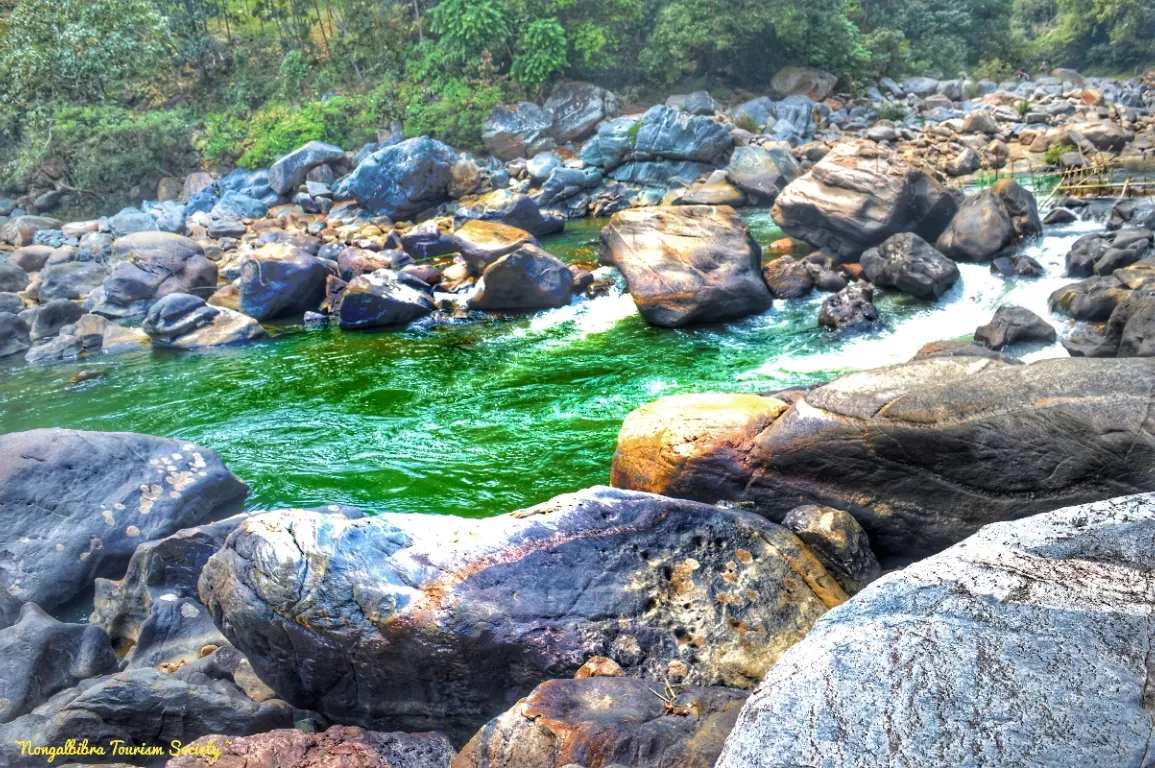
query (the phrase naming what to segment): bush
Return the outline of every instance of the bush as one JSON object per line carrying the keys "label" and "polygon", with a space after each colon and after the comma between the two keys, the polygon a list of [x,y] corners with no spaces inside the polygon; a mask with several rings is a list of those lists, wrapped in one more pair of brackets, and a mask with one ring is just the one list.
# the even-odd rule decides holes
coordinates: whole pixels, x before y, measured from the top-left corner
{"label": "bush", "polygon": [[536,88],[541,86],[567,65],[567,41],[564,29],[555,18],[535,20],[527,28],[521,42],[520,51],[514,58],[511,73],[513,80]]}
{"label": "bush", "polygon": [[473,84],[463,79],[454,79],[437,91],[417,88],[410,92],[405,106],[404,128],[407,136],[429,135],[459,148],[478,150],[483,148],[482,131],[484,123],[496,107],[504,101],[501,86]]}
{"label": "bush", "polygon": [[875,111],[879,118],[896,122],[903,120],[907,115],[907,109],[905,105],[899,103],[887,102],[875,108]]}
{"label": "bush", "polygon": [[[753,134],[761,134],[762,128],[752,115],[744,112],[737,117],[734,121],[735,127]],[[636,144],[636,133],[633,139]]]}
{"label": "bush", "polygon": [[1057,167],[1060,165],[1062,156],[1070,152],[1078,152],[1077,147],[1069,144],[1054,144],[1047,149],[1044,155],[1044,160],[1047,165]]}
{"label": "bush", "polygon": [[26,125],[15,157],[5,170],[5,176],[14,179],[26,179],[39,167],[49,165],[65,172],[72,185],[82,192],[105,195],[125,191],[145,178],[182,174],[197,166],[197,156],[192,142],[195,120],[191,113],[181,109],[144,112],[138,112],[115,106],[67,107],[56,110],[50,118],[36,120]]}

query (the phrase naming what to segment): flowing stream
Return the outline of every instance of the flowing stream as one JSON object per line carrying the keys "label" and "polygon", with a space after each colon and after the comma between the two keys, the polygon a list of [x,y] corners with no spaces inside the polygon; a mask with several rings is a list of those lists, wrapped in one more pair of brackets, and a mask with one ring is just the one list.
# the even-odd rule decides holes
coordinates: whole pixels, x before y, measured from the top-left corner
{"label": "flowing stream", "polygon": [[[416,328],[402,332],[363,333],[285,328],[257,346],[190,354],[153,350],[45,367],[0,363],[0,432],[50,427],[139,432],[178,438],[211,447],[252,487],[249,509],[344,503],[372,511],[402,511],[487,516],[531,505],[561,493],[608,481],[610,462],[621,421],[635,407],[666,394],[703,391],[757,392],[826,380],[848,371],[906,361],[927,341],[969,337],[1003,302],[1023,305],[1065,329],[1065,322],[1047,313],[1047,295],[1070,280],[1062,277],[1064,256],[1075,239],[1102,226],[1090,221],[1054,228],[1026,250],[1047,268],[1045,277],[1004,282],[983,265],[959,264],[963,279],[935,306],[879,290],[877,301],[886,329],[841,340],[816,327],[821,295],[776,304],[767,314],[719,326],[674,331],[646,326],[624,291],[518,319]],[[596,262],[598,233],[605,220],[580,220],[542,245],[565,261]],[[763,245],[781,236],[764,210],[749,209],[743,214]],[[1067,355],[1060,346],[1011,350],[1030,360]],[[80,370],[105,372],[103,376],[74,384]]]}

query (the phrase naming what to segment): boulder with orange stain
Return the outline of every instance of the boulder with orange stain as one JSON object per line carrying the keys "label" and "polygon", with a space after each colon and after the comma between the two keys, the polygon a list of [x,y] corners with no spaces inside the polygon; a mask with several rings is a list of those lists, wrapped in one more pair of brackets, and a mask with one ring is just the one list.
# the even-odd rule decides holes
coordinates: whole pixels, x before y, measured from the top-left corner
{"label": "boulder with orange stain", "polygon": [[390,730],[443,730],[458,744],[546,680],[571,676],[594,655],[613,659],[627,677],[666,680],[686,684],[752,688],[785,650],[803,637],[821,615],[848,597],[810,549],[793,533],[752,513],[629,491],[594,488],[503,516],[479,520],[430,515],[385,514],[356,521],[304,511],[271,512],[245,520],[201,572],[199,595],[231,643],[246,654],[258,676],[293,705],[318,711],[334,721]]}
{"label": "boulder with orange stain", "polygon": [[712,768],[749,692],[730,688],[692,686],[666,691],[661,683],[625,678],[593,678],[548,681],[480,730],[456,758],[451,768],[559,768],[573,764],[594,768],[620,765],[635,768]]}
{"label": "boulder with orange stain", "polygon": [[775,521],[802,504],[820,504],[850,512],[868,533],[873,550],[882,557],[908,559],[939,551],[991,523],[1155,488],[1155,362],[1141,359],[1055,359],[1014,366],[998,360],[964,356],[928,358],[851,374],[807,392],[771,419],[742,396],[721,395],[647,405],[630,415],[623,426],[612,475],[615,486],[713,502],[740,502]]}

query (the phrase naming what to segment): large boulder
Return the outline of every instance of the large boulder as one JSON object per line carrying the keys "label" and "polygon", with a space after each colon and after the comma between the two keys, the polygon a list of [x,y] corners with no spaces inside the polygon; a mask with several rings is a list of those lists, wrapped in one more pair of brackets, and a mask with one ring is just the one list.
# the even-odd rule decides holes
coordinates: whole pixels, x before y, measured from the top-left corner
{"label": "large boulder", "polygon": [[939,298],[956,283],[960,276],[958,268],[953,262],[920,237],[912,233],[900,233],[889,238],[879,246],[864,253],[860,260],[867,280],[878,286],[894,288],[921,299],[934,300]]}
{"label": "large boulder", "polygon": [[1146,576],[1155,568],[1155,499],[1141,496],[1078,507],[990,526],[945,552],[888,576],[820,621],[805,640],[788,651],[746,703],[725,747],[717,768],[785,768],[789,766],[938,768],[945,765],[1047,766],[1051,768],[1144,765],[1149,757],[1151,728],[1149,635],[1155,606]]}
{"label": "large boulder", "polygon": [[[449,768],[456,753],[448,740],[440,733],[387,733],[337,725],[323,732],[315,733],[294,729],[281,729],[239,738],[228,738],[219,734],[204,736],[187,745],[188,753],[170,760],[164,768]],[[220,754],[212,752],[215,746]]]}
{"label": "large boulder", "polygon": [[527,245],[538,245],[537,240],[528,232],[517,227],[498,222],[479,219],[468,219],[456,230],[451,237],[454,246],[472,271],[479,274],[494,261]]}
{"label": "large boulder", "polygon": [[[686,407],[681,416],[706,426],[715,417],[730,449],[716,450],[717,439],[687,441],[644,408],[624,421],[613,463],[613,486],[674,495],[706,502],[745,502],[774,520],[802,504],[820,504],[848,511],[860,521],[877,553],[890,558],[909,558],[941,550],[988,524],[1132,492],[1155,489],[1155,475],[1149,468],[1155,455],[1155,424],[1149,408],[1155,395],[1155,362],[1143,359],[1113,360],[1055,359],[1018,367],[976,357],[944,357],[854,373],[807,392],[772,422],[735,430],[733,418],[691,415]],[[1111,396],[1103,396],[1103,381],[1113,382]],[[682,457],[671,469],[664,456]]]}
{"label": "large boulder", "polygon": [[81,680],[118,671],[119,663],[108,636],[103,629],[92,625],[62,623],[49,616],[34,603],[24,603],[16,623],[0,631],[0,722],[7,722],[29,712],[60,691],[74,686]]}
{"label": "large boulder", "polygon": [[549,134],[560,144],[581,140],[590,136],[602,120],[616,116],[617,112],[616,96],[609,91],[593,84],[574,82],[556,84],[544,106],[544,110],[553,114],[553,123]]}
{"label": "large boulder", "polygon": [[564,215],[551,212],[543,212],[536,201],[524,194],[504,189],[491,192],[478,198],[471,204],[460,207],[455,214],[455,224],[459,227],[471,220],[487,221],[500,223],[526,231],[535,237],[558,233],[564,229],[566,220]]}
{"label": "large boulder", "polygon": [[600,262],[616,267],[625,275],[629,290],[644,319],[651,324],[668,327],[729,320],[766,311],[771,305],[771,296],[760,275],[761,251],[742,219],[731,207],[678,206],[631,209],[615,213],[601,234]]}
{"label": "large boulder", "polygon": [[245,521],[203,568],[199,595],[231,642],[248,657],[258,675],[285,699],[341,722],[398,730],[442,729],[459,744],[546,679],[571,676],[591,656],[612,656],[630,676],[692,684],[750,688],[787,647],[801,638],[819,615],[845,599],[845,593],[795,535],[752,513],[597,487],[512,514],[480,520],[426,515],[384,514],[354,522],[299,512],[269,513]]}
{"label": "large boulder", "polygon": [[1116,275],[1089,278],[1055,290],[1049,297],[1049,307],[1052,312],[1066,315],[1076,320],[1095,322],[1106,322],[1122,301],[1128,297],[1131,291]]}
{"label": "large boulder", "polygon": [[399,327],[428,315],[435,310],[432,288],[425,282],[410,274],[381,269],[355,278],[348,285],[339,303],[338,312],[340,327],[344,329],[364,329],[382,327]]}
{"label": "large boulder", "polygon": [[471,308],[489,311],[519,311],[559,307],[569,304],[573,291],[573,276],[567,265],[534,244],[526,244],[515,251],[499,258],[486,267],[475,292],[467,302]]}
{"label": "large boulder", "polygon": [[23,291],[30,284],[30,278],[24,269],[16,264],[9,261],[0,261],[0,291],[12,293]]}
{"label": "large boulder", "polygon": [[0,243],[6,243],[19,248],[33,244],[36,233],[45,230],[57,230],[63,226],[63,222],[53,218],[29,215],[22,215],[0,223]]}
{"label": "large boulder", "polygon": [[26,320],[11,312],[0,312],[0,359],[14,355],[23,353],[28,350],[31,344],[30,328]]}
{"label": "large boulder", "polygon": [[205,299],[187,294],[176,293],[165,296],[150,308],[141,327],[155,344],[189,350],[236,345],[262,338],[266,333],[256,320],[239,312],[227,308],[207,305]]}
{"label": "large boulder", "polygon": [[583,145],[580,156],[585,165],[599,167],[609,171],[620,165],[633,151],[637,119],[630,117],[620,117],[608,121],[599,128],[596,136]]}
{"label": "large boulder", "polygon": [[725,152],[733,146],[730,134],[722,124],[706,117],[693,115],[658,104],[646,112],[641,121],[641,127],[637,130],[634,145],[636,151],[670,159],[703,163],[713,163]]}
{"label": "large boulder", "polygon": [[1042,228],[1034,195],[1009,178],[1000,180],[990,187],[967,199],[936,241],[936,248],[951,259],[965,261],[989,261],[1004,250],[1017,244],[1028,238],[1042,235]]}
{"label": "large boulder", "polygon": [[620,677],[597,676],[571,680],[555,680],[543,683],[508,711],[482,728],[460,752],[453,768],[563,768],[574,764],[594,768],[615,765],[637,768],[712,768],[748,694],[732,688],[690,686],[660,695],[660,686],[652,682]]}
{"label": "large boulder", "polygon": [[1130,292],[1111,313],[1101,335],[1097,335],[1092,331],[1085,336],[1076,335],[1062,342],[1072,357],[1155,357],[1155,290],[1144,289]]}
{"label": "large boulder", "polygon": [[483,125],[482,136],[486,150],[503,162],[522,157],[532,157],[540,151],[548,151],[557,145],[553,138],[554,116],[552,112],[529,102],[521,102],[515,105],[499,106]]}
{"label": "large boulder", "polygon": [[158,300],[170,294],[193,294],[207,298],[217,287],[218,272],[217,265],[206,257],[200,244],[189,238],[166,232],[140,232],[119,238],[112,244],[112,258],[116,265],[104,283],[103,300],[94,307],[94,312],[110,318],[141,317]]}
{"label": "large boulder", "polygon": [[341,199],[353,198],[362,207],[376,214],[396,219],[412,217],[449,199],[448,193],[458,155],[450,146],[425,136],[406,140],[377,151],[361,162],[354,171],[335,185],[333,191]]}
{"label": "large boulder", "polygon": [[15,622],[21,604],[32,601],[51,612],[91,586],[94,578],[121,575],[137,545],[221,514],[244,499],[248,487],[225,468],[216,453],[190,443],[130,433],[108,433],[55,429],[42,429],[0,435],[0,517],[4,522],[0,543],[5,555],[0,562],[0,627]]}
{"label": "large boulder", "polygon": [[47,265],[40,272],[39,298],[43,301],[62,299],[72,300],[83,299],[101,287],[108,275],[108,270],[104,265],[94,262],[71,261],[62,263]]}
{"label": "large boulder", "polygon": [[853,260],[866,250],[901,232],[914,231],[930,243],[937,238],[958,210],[959,201],[954,192],[942,186],[924,171],[908,164],[894,150],[868,142],[838,144],[806,174],[787,185],[777,199],[772,210],[773,219],[788,234],[820,247],[827,247],[844,259]]}
{"label": "large boulder", "polygon": [[1019,306],[1011,305],[1001,305],[989,323],[976,329],[974,336],[975,341],[993,350],[1000,350],[1011,344],[1036,342],[1045,343],[1054,343],[1057,338],[1057,332],[1047,321],[1031,311]]}
{"label": "large boulder", "polygon": [[1065,258],[1067,274],[1072,277],[1090,277],[1094,275],[1111,275],[1115,270],[1127,267],[1141,260],[1151,251],[1152,243],[1155,238],[1150,229],[1129,227],[1106,233],[1089,234],[1078,239],[1072,246]]}
{"label": "large boulder", "polygon": [[241,312],[259,321],[274,319],[279,317],[301,315],[305,312],[318,310],[324,298],[326,282],[332,271],[326,262],[299,248],[286,244],[268,244],[254,251],[242,264],[239,283]]}
{"label": "large boulder", "polygon": [[339,147],[319,141],[311,141],[279,159],[270,167],[268,174],[268,182],[273,193],[279,196],[287,196],[305,181],[310,171],[318,166],[344,160],[344,151]]}
{"label": "large boulder", "polygon": [[768,205],[772,205],[784,188],[801,175],[801,168],[789,150],[783,146],[769,149],[753,146],[735,148],[731,157],[727,172],[730,181],[747,194],[751,201]]}
{"label": "large boulder", "polygon": [[821,102],[831,95],[838,80],[837,76],[825,71],[811,67],[785,67],[777,72],[773,77],[770,84],[774,92],[779,96],[785,97],[796,95],[803,95],[816,102]]}
{"label": "large boulder", "polygon": [[818,325],[834,331],[866,331],[876,328],[879,320],[879,314],[873,302],[873,289],[866,281],[858,280],[824,299],[819,310]]}

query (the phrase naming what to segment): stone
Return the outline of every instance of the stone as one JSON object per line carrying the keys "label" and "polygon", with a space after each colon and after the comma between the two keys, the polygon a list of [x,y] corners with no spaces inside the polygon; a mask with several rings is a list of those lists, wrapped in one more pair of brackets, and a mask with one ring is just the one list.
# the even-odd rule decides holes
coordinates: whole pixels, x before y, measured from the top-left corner
{"label": "stone", "polygon": [[108,274],[106,266],[95,262],[67,262],[47,266],[40,271],[41,282],[37,294],[42,302],[58,299],[77,300],[85,298],[102,286]]}
{"label": "stone", "polygon": [[555,149],[556,143],[552,136],[554,121],[553,113],[530,102],[521,102],[515,105],[498,106],[483,125],[482,138],[486,150],[501,161],[508,161],[516,158],[531,157],[541,151]]}
{"label": "stone", "polygon": [[946,167],[946,171],[948,175],[955,177],[968,175],[978,171],[981,166],[981,159],[977,152],[970,148],[965,148],[960,151],[958,155],[947,163]]}
{"label": "stone", "polygon": [[455,768],[563,768],[571,765],[594,766],[626,765],[632,768],[712,768],[748,694],[731,688],[691,686],[674,690],[666,700],[654,694],[661,687],[648,681],[614,677],[597,677],[585,679],[546,681],[505,713],[491,721],[471,739],[454,762]]}
{"label": "stone", "polygon": [[119,663],[105,630],[90,625],[61,623],[49,616],[34,603],[24,603],[16,623],[0,631],[0,723],[7,722],[29,712],[60,691],[74,686],[81,680],[118,671]]}
{"label": "stone", "polygon": [[1145,702],[1150,662],[1145,648],[1154,607],[1145,580],[1134,577],[1151,571],[1155,521],[1150,495],[1086,505],[990,526],[945,552],[887,576],[840,609],[827,614],[804,641],[788,651],[746,703],[718,761],[718,768],[780,768],[815,765],[848,768],[900,764],[914,768],[950,765],[1049,766],[1067,768],[1095,765],[1141,765],[1148,750],[1151,719]]}
{"label": "stone", "polygon": [[0,224],[0,243],[6,243],[18,248],[32,245],[36,234],[43,230],[58,230],[64,224],[59,220],[47,217],[27,215],[20,215]]}
{"label": "stone", "polygon": [[447,222],[441,219],[431,219],[405,231],[400,237],[400,243],[402,248],[415,259],[426,259],[455,252],[455,244],[451,239],[447,230],[441,226]]}
{"label": "stone", "polygon": [[1078,216],[1075,212],[1068,208],[1062,207],[1054,207],[1042,219],[1043,225],[1059,225],[1073,223],[1079,220]]}
{"label": "stone", "polygon": [[772,295],[776,299],[794,299],[801,298],[810,294],[814,287],[815,281],[807,262],[801,259],[796,259],[790,256],[783,256],[765,265],[762,269],[762,276]]}
{"label": "stone", "polygon": [[975,341],[994,350],[1000,350],[1011,344],[1036,342],[1049,344],[1057,341],[1057,332],[1048,322],[1034,313],[1022,307],[1011,305],[1002,305],[996,311],[990,323],[976,329],[974,336]]}
{"label": "stone", "polygon": [[192,683],[156,669],[141,668],[83,681],[76,688],[65,690],[33,712],[0,726],[0,763],[17,768],[44,763],[44,757],[35,758],[35,764],[21,757],[17,740],[26,740],[38,745],[63,745],[70,739],[108,746],[111,739],[121,739],[123,747],[148,746],[155,750],[153,757],[166,757],[174,739],[184,744],[207,734],[238,736],[293,726],[295,712],[284,701],[274,700],[257,703],[246,696],[230,681],[216,679]]}
{"label": "stone", "polygon": [[39,308],[31,324],[30,333],[32,342],[58,335],[63,327],[76,323],[85,313],[84,308],[75,302],[64,299],[55,299],[44,303]]}
{"label": "stone", "polygon": [[1090,278],[1062,287],[1051,294],[1048,301],[1050,311],[1068,316],[1076,320],[1095,322],[1106,322],[1119,304],[1130,293],[1118,277],[1111,275]]}
{"label": "stone", "polygon": [[455,214],[455,225],[459,228],[472,219],[500,223],[526,231],[535,237],[539,237],[560,232],[565,228],[565,215],[542,211],[537,203],[527,195],[503,189],[482,195],[471,205],[460,207]]}
{"label": "stone", "polygon": [[732,154],[727,170],[728,177],[733,184],[746,193],[752,202],[768,205],[772,205],[786,185],[798,178],[802,172],[800,167],[789,150],[783,147],[774,147],[768,150],[761,147],[750,146],[736,148]]}
{"label": "stone", "polygon": [[0,292],[0,314],[11,314],[16,315],[20,313],[25,309],[23,300],[17,293],[7,292]]}
{"label": "stone", "polygon": [[137,328],[128,328],[114,324],[109,324],[104,332],[101,343],[101,351],[106,354],[112,354],[140,349],[151,345],[151,340],[144,332]]}
{"label": "stone", "polygon": [[730,183],[725,170],[716,170],[708,178],[693,184],[685,192],[677,202],[682,205],[725,205],[735,207],[743,207],[746,203],[746,196],[744,192]]}
{"label": "stone", "polygon": [[846,512],[828,507],[805,505],[790,511],[782,521],[782,525],[795,533],[816,555],[830,574],[834,577],[849,595],[855,595],[881,576],[881,567],[872,551],[866,534],[856,520]]}
{"label": "stone", "polygon": [[342,250],[337,259],[339,277],[346,282],[351,281],[361,275],[371,273],[381,269],[398,270],[413,263],[412,257],[402,250],[378,251],[372,251],[349,247]]}
{"label": "stone", "polygon": [[752,686],[787,646],[801,638],[817,616],[845,599],[845,593],[795,535],[751,513],[596,487],[509,515],[478,520],[426,515],[385,514],[350,522],[297,512],[259,515],[243,523],[206,565],[200,579],[200,596],[232,643],[249,658],[258,676],[288,701],[342,722],[399,730],[441,729],[458,744],[547,679],[572,675],[590,656],[612,657],[630,676],[697,685]]}
{"label": "stone", "polygon": [[707,91],[696,91],[687,95],[682,105],[682,109],[689,114],[703,116],[711,116],[718,112],[719,108],[716,102]]}
{"label": "stone", "polygon": [[264,336],[264,331],[256,320],[243,314],[226,308],[207,305],[203,298],[186,294],[168,294],[151,307],[142,325],[142,329],[156,344],[189,350],[232,345],[251,341]]}
{"label": "stone", "polygon": [[93,309],[97,313],[112,319],[142,317],[156,301],[175,293],[199,295],[206,298],[217,289],[218,268],[215,262],[207,258],[201,245],[192,239],[171,233],[159,232],[141,232],[118,238],[112,245],[112,260],[116,265],[105,281],[103,300]]}
{"label": "stone", "polygon": [[415,276],[382,269],[369,274],[358,276],[348,284],[339,305],[339,324],[342,329],[362,329],[405,325],[430,314],[435,308],[432,289],[429,285]]}
{"label": "stone", "polygon": [[273,193],[283,197],[289,194],[305,181],[310,171],[319,166],[344,160],[344,151],[339,147],[319,141],[311,141],[277,160],[270,168],[268,174],[268,183]]}
{"label": "stone", "polygon": [[818,315],[818,325],[836,331],[866,331],[876,328],[880,318],[873,302],[873,290],[869,284],[861,279],[824,299]]}
{"label": "stone", "polygon": [[560,144],[586,139],[593,134],[599,123],[606,119],[615,117],[617,113],[617,101],[613,93],[601,87],[587,83],[573,82],[564,82],[555,85],[543,108],[553,116],[553,122],[548,134]]}
{"label": "stone", "polygon": [[[611,476],[614,486],[674,495],[707,503],[739,501],[775,521],[802,504],[818,504],[846,510],[860,522],[879,558],[904,561],[940,550],[974,533],[983,525],[1155,487],[1155,475],[1134,469],[1147,466],[1145,456],[1155,454],[1155,426],[1147,410],[1155,391],[1155,362],[1143,359],[1095,360],[1056,359],[1014,366],[983,358],[950,357],[927,359],[849,374],[808,392],[759,432],[731,437],[728,444],[751,447],[736,460],[723,453],[716,462],[747,467],[730,485],[718,486],[717,471],[702,473],[699,492],[696,467],[713,466],[708,455],[679,474],[619,470],[619,466],[645,468],[632,455],[655,452],[654,440],[619,440]],[[650,434],[643,415],[633,416],[629,434]],[[659,449],[676,455],[680,442],[672,441]],[[1103,395],[1102,381],[1113,381],[1111,395]],[[730,432],[724,420],[718,428]]]}
{"label": "stone", "polygon": [[911,361],[942,357],[977,357],[995,360],[1012,365],[1024,365],[1023,361],[980,345],[968,342],[958,341],[938,341],[929,343],[920,348]]}
{"label": "stone", "polygon": [[42,429],[0,435],[0,515],[6,524],[0,540],[7,557],[0,561],[0,627],[14,623],[21,604],[34,601],[48,612],[60,607],[92,585],[94,577],[120,576],[138,544],[199,523],[243,501],[248,487],[225,468],[216,453],[189,443],[129,433],[107,433],[57,429]]}
{"label": "stone", "polygon": [[1101,336],[1079,337],[1063,340],[1064,346],[1073,357],[1155,357],[1155,292],[1149,289],[1131,291],[1111,313]]}
{"label": "stone", "polygon": [[449,198],[458,199],[473,193],[480,185],[482,180],[481,170],[474,161],[468,158],[463,157],[458,159],[451,169],[451,177],[448,192]]}
{"label": "stone", "polygon": [[33,345],[28,351],[25,357],[25,362],[37,364],[46,364],[64,361],[75,361],[83,352],[83,342],[75,336],[63,334]]}
{"label": "stone", "polygon": [[488,311],[520,311],[560,307],[569,304],[573,291],[573,275],[565,264],[535,244],[525,244],[516,250],[500,257],[486,267],[467,303],[470,308]]}
{"label": "stone", "polygon": [[294,246],[282,244],[270,244],[253,251],[242,264],[239,284],[241,312],[259,321],[269,320],[281,317],[300,315],[307,311],[317,311],[325,297],[326,280],[332,273],[331,268],[323,261]]}
{"label": "stone", "polygon": [[20,266],[14,263],[7,261],[0,261],[0,291],[15,293],[25,290],[31,281],[26,271]]}
{"label": "stone", "polygon": [[811,67],[786,67],[779,70],[773,77],[770,84],[772,89],[777,95],[785,97],[795,95],[803,95],[816,102],[821,102],[831,95],[839,79],[836,75]]}
{"label": "stone", "polygon": [[479,274],[494,261],[527,245],[537,246],[538,242],[529,232],[500,222],[477,219],[468,219],[456,229],[451,237],[454,248],[459,252],[472,272]]}
{"label": "stone", "polygon": [[[1107,229],[1112,231],[1119,230],[1127,226],[1149,230],[1155,229],[1155,206],[1143,205],[1139,200],[1132,198],[1126,198],[1118,201],[1113,205],[1108,216]],[[9,261],[14,261],[11,256]]]}
{"label": "stone", "polygon": [[838,144],[807,173],[789,184],[778,197],[771,211],[775,222],[790,236],[806,241],[819,248],[826,247],[843,259],[854,260],[866,250],[901,232],[913,231],[929,242],[934,242],[954,217],[959,207],[959,198],[923,171],[909,165],[893,149],[867,142]]}
{"label": "stone", "polygon": [[[388,733],[336,725],[321,733],[311,733],[295,729],[285,729],[230,739],[217,735],[204,736],[188,744],[190,754],[171,759],[164,768],[301,768],[449,768],[456,753],[449,741],[440,733]],[[218,746],[220,755],[196,754],[198,748],[211,752],[211,746]]]}
{"label": "stone", "polygon": [[988,261],[1003,251],[1029,238],[1042,235],[1042,228],[1034,196],[1010,178],[998,181],[992,186],[967,199],[935,244],[937,249],[948,257],[957,261]]}
{"label": "stone", "polygon": [[48,246],[36,245],[31,245],[15,250],[8,254],[7,263],[21,268],[26,272],[31,273],[39,271],[56,250]]}
{"label": "stone", "polygon": [[336,183],[333,189],[338,199],[355,199],[360,206],[376,215],[386,216],[395,220],[412,217],[449,199],[449,188],[453,178],[453,169],[459,158],[456,152],[445,143],[423,136],[406,140],[379,150],[361,162],[353,172]]}
{"label": "stone", "polygon": [[998,124],[990,111],[979,109],[969,113],[963,121],[962,131],[965,133],[978,133],[990,135],[997,135],[999,131]]}
{"label": "stone", "polygon": [[960,276],[958,268],[953,262],[920,237],[912,233],[900,233],[889,238],[876,248],[871,249],[863,254],[860,261],[867,280],[877,286],[893,288],[921,299],[937,300],[956,283]]}
{"label": "stone", "polygon": [[1108,120],[1097,120],[1092,122],[1076,124],[1070,127],[1080,135],[1096,149],[1100,151],[1117,152],[1123,149],[1132,139],[1134,135],[1115,122]]}
{"label": "stone", "polygon": [[761,251],[742,219],[728,206],[679,206],[631,209],[615,213],[601,234],[600,263],[614,266],[625,276],[630,293],[644,319],[651,324],[667,327],[678,327],[697,323],[720,322],[767,311],[772,299],[760,276]]}
{"label": "stone", "polygon": [[650,154],[669,159],[705,163],[713,163],[727,150],[733,146],[729,133],[723,125],[708,118],[680,112],[664,105],[657,105],[648,110],[643,117],[634,144],[636,151]]}
{"label": "stone", "polygon": [[226,222],[241,222],[246,219],[253,220],[265,218],[268,214],[268,208],[262,201],[240,192],[230,190],[225,192],[211,210],[210,215],[215,219]]}

